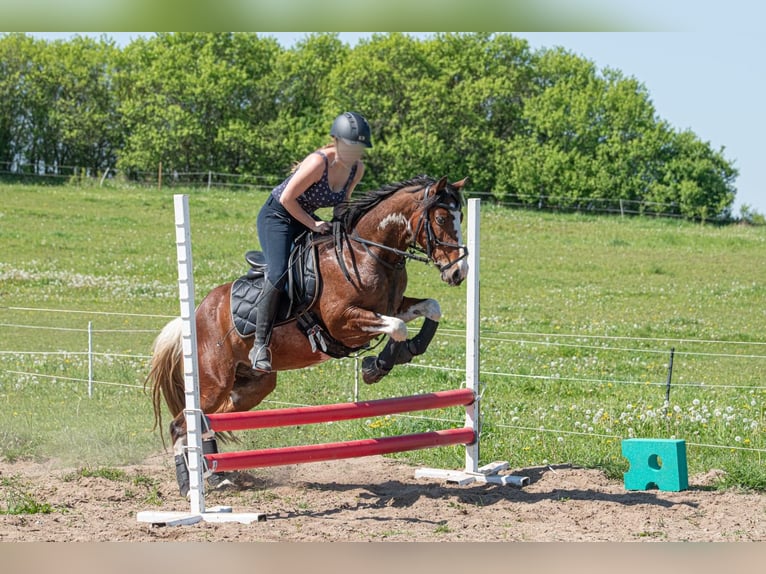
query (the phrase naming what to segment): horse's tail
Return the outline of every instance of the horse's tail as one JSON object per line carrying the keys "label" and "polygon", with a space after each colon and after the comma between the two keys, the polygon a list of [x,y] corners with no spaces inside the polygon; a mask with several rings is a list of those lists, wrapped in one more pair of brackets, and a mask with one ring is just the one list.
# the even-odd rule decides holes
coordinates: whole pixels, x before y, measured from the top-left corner
{"label": "horse's tail", "polygon": [[172,416],[177,416],[185,407],[182,344],[182,322],[180,317],[169,322],[162,330],[156,338],[153,344],[153,354],[150,366],[150,371],[145,381],[145,386],[151,380],[154,415],[154,429],[161,428],[162,422],[162,407],[161,403],[163,397]]}

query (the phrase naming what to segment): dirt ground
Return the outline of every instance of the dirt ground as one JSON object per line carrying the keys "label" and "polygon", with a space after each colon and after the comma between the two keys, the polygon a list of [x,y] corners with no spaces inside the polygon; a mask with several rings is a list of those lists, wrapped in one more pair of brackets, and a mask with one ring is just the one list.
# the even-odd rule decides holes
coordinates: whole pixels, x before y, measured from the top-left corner
{"label": "dirt ground", "polygon": [[169,455],[155,456],[140,465],[121,468],[125,475],[113,477],[85,476],[81,469],[60,469],[52,463],[17,462],[0,467],[0,508],[6,508],[9,497],[21,491],[53,507],[48,514],[0,515],[0,541],[440,541],[766,541],[766,499],[763,494],[712,490],[716,472],[690,477],[690,489],[682,492],[625,491],[621,481],[608,480],[601,471],[564,466],[542,467],[512,470],[530,478],[529,486],[455,485],[414,478],[414,468],[380,456],[236,473],[237,487],[208,493],[207,506],[228,505],[236,512],[264,512],[265,520],[247,525],[203,523],[190,526],[160,527],[137,522],[137,512],[149,510],[189,510],[188,504],[178,496]]}

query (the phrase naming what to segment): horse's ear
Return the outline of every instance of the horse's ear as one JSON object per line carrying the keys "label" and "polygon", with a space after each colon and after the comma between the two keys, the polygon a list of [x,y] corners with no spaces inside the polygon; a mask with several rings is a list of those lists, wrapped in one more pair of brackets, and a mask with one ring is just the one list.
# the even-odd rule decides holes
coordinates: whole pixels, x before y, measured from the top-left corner
{"label": "horse's ear", "polygon": [[451,184],[453,187],[458,188],[462,188],[467,185],[467,184],[470,180],[470,178],[469,177],[465,177],[465,178],[457,182]]}
{"label": "horse's ear", "polygon": [[437,192],[437,193],[445,188],[447,184],[447,176],[444,176],[441,178],[432,186],[435,192]]}

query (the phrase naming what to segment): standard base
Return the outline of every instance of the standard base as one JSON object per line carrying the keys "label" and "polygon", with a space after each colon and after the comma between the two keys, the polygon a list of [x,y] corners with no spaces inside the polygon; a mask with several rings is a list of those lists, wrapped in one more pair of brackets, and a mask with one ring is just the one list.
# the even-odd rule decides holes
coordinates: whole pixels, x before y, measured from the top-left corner
{"label": "standard base", "polygon": [[447,470],[427,468],[417,470],[415,473],[415,478],[430,478],[444,480],[450,483],[455,483],[461,486],[471,484],[475,482],[517,486],[522,487],[529,484],[529,478],[525,476],[505,475],[499,475],[498,473],[503,470],[507,470],[510,466],[508,462],[494,462],[479,468],[477,473],[463,471]]}
{"label": "standard base", "polygon": [[154,526],[175,526],[192,525],[202,521],[214,523],[235,522],[243,524],[249,524],[266,520],[266,515],[259,513],[233,513],[231,507],[225,506],[220,506],[209,509],[205,512],[196,514],[189,512],[159,512],[151,511],[139,512],[137,515],[138,522],[150,523]]}

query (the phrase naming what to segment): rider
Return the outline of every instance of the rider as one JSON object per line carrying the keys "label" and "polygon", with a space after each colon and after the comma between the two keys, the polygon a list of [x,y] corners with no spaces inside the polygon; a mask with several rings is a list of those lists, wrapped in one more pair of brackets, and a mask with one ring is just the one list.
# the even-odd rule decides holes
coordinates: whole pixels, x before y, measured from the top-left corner
{"label": "rider", "polygon": [[331,231],[331,225],[314,214],[315,210],[321,207],[331,207],[349,199],[352,192],[364,174],[364,165],[361,160],[365,148],[372,148],[370,127],[365,118],[354,112],[345,112],[335,118],[330,131],[332,142],[308,155],[294,167],[290,175],[273,190],[258,214],[257,227],[259,241],[267,263],[267,270],[262,293],[256,303],[256,323],[254,344],[250,356],[252,366],[256,371],[271,372],[271,356],[269,346],[272,325],[278,308],[279,297],[285,285],[287,265],[291,247],[296,237],[306,230],[323,234]]}

